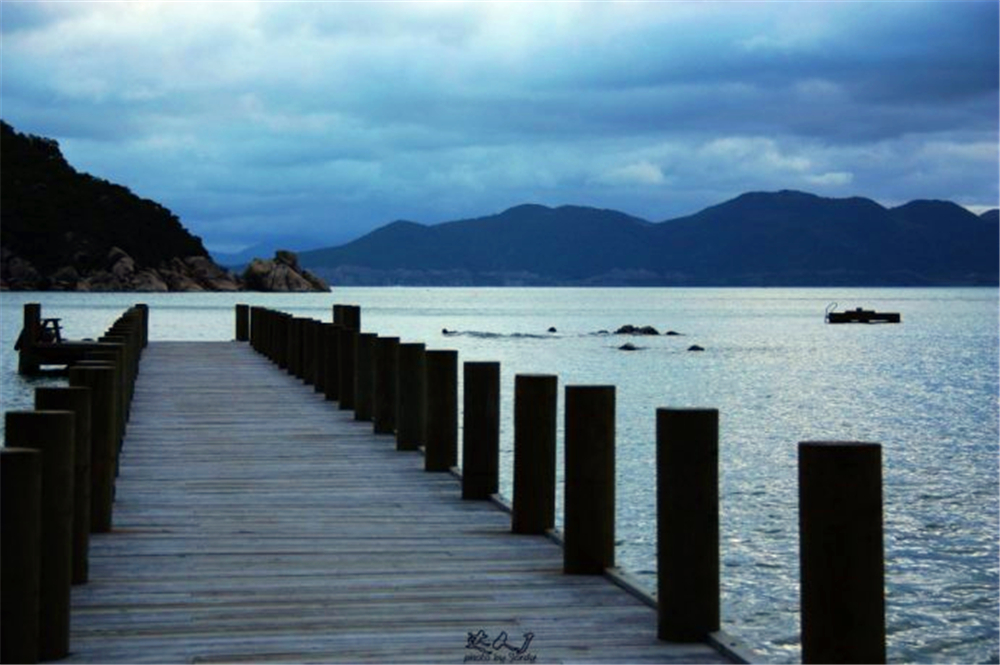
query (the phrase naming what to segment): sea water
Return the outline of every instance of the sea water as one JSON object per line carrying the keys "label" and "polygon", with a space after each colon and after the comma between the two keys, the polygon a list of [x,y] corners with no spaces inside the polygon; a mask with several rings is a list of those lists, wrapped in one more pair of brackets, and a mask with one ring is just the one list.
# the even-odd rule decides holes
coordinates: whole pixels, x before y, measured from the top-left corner
{"label": "sea water", "polygon": [[[720,541],[723,627],[773,663],[799,660],[797,442],[809,440],[856,440],[882,443],[888,657],[893,662],[998,662],[998,594],[998,441],[998,291],[994,288],[942,289],[668,289],[426,288],[335,288],[331,294],[146,294],[2,293],[0,297],[3,410],[30,408],[34,388],[62,379],[18,377],[14,348],[24,302],[42,302],[44,316],[61,317],[67,338],[97,337],[129,304],[150,304],[150,340],[230,340],[234,333],[234,302],[268,306],[300,316],[329,320],[332,302],[361,305],[363,330],[460,351],[460,361],[491,360],[501,362],[501,491],[511,496],[514,376],[520,373],[557,374],[561,386],[591,384],[616,385],[617,563],[655,589],[655,409],[662,407],[708,407],[720,410]],[[823,311],[835,300],[841,309],[858,306],[903,314],[901,325],[827,325]],[[678,335],[625,338],[610,333],[624,324],[649,325]],[[618,350],[627,341],[640,348],[634,351]]]}

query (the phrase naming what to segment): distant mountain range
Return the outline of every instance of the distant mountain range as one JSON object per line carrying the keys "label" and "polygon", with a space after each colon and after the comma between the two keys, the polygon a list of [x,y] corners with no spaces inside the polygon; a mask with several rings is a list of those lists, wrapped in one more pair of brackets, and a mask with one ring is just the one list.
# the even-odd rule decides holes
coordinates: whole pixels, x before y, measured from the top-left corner
{"label": "distant mountain range", "polygon": [[889,209],[867,198],[825,198],[798,191],[751,192],[689,216],[655,223],[612,210],[575,206],[520,205],[490,216],[431,225],[395,221],[345,245],[299,253],[300,264],[336,285],[578,285],[649,286],[996,285],[1000,282],[1000,218],[996,209],[979,216],[950,201],[919,200]]}

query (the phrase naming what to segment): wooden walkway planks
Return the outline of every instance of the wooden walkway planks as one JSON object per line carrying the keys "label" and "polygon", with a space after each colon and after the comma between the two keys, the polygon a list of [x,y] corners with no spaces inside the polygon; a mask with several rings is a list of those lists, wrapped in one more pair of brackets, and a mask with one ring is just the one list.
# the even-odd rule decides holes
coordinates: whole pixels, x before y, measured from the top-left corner
{"label": "wooden walkway planks", "polygon": [[[506,632],[508,645],[523,646],[525,633],[534,634],[523,656],[545,662],[725,662],[710,646],[669,644],[656,640],[656,612],[603,577],[562,575],[562,549],[546,537],[511,535],[509,515],[490,502],[461,501],[459,482],[448,473],[424,473],[422,454],[396,452],[393,437],[373,435],[370,423],[361,423],[241,344],[212,342],[151,342],[144,354],[121,464],[113,532],[91,536],[89,584],[73,588],[71,655],[65,662],[419,662],[460,663],[479,652],[467,647],[468,636],[484,630],[490,644]],[[496,654],[515,655],[497,644]]]}

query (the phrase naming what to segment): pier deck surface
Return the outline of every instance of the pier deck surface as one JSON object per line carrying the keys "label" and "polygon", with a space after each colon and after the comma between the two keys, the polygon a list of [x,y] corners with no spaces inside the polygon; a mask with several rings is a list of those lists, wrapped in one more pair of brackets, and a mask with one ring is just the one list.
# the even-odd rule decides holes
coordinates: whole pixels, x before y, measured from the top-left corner
{"label": "pier deck surface", "polygon": [[[459,663],[479,654],[484,662],[511,661],[532,633],[521,659],[530,662],[726,662],[723,656],[706,644],[671,644],[656,640],[656,612],[602,576],[564,576],[561,546],[546,537],[510,534],[510,515],[491,502],[461,501],[459,481],[449,473],[425,473],[422,454],[396,452],[394,437],[372,434],[372,429],[242,344],[218,342],[151,342],[144,353],[118,477],[113,533],[91,535],[89,583],[73,588],[70,662],[416,662]],[[468,647],[469,635],[478,635],[487,654]]]}

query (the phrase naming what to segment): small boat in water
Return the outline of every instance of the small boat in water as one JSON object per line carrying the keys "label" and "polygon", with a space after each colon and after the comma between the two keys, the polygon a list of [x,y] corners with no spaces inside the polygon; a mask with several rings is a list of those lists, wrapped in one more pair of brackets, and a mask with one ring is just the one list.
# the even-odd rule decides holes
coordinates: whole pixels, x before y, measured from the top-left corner
{"label": "small boat in water", "polygon": [[872,310],[866,310],[860,307],[853,310],[848,310],[841,312],[833,311],[837,306],[836,302],[827,307],[826,314],[826,323],[901,323],[901,313],[889,312],[879,312]]}

